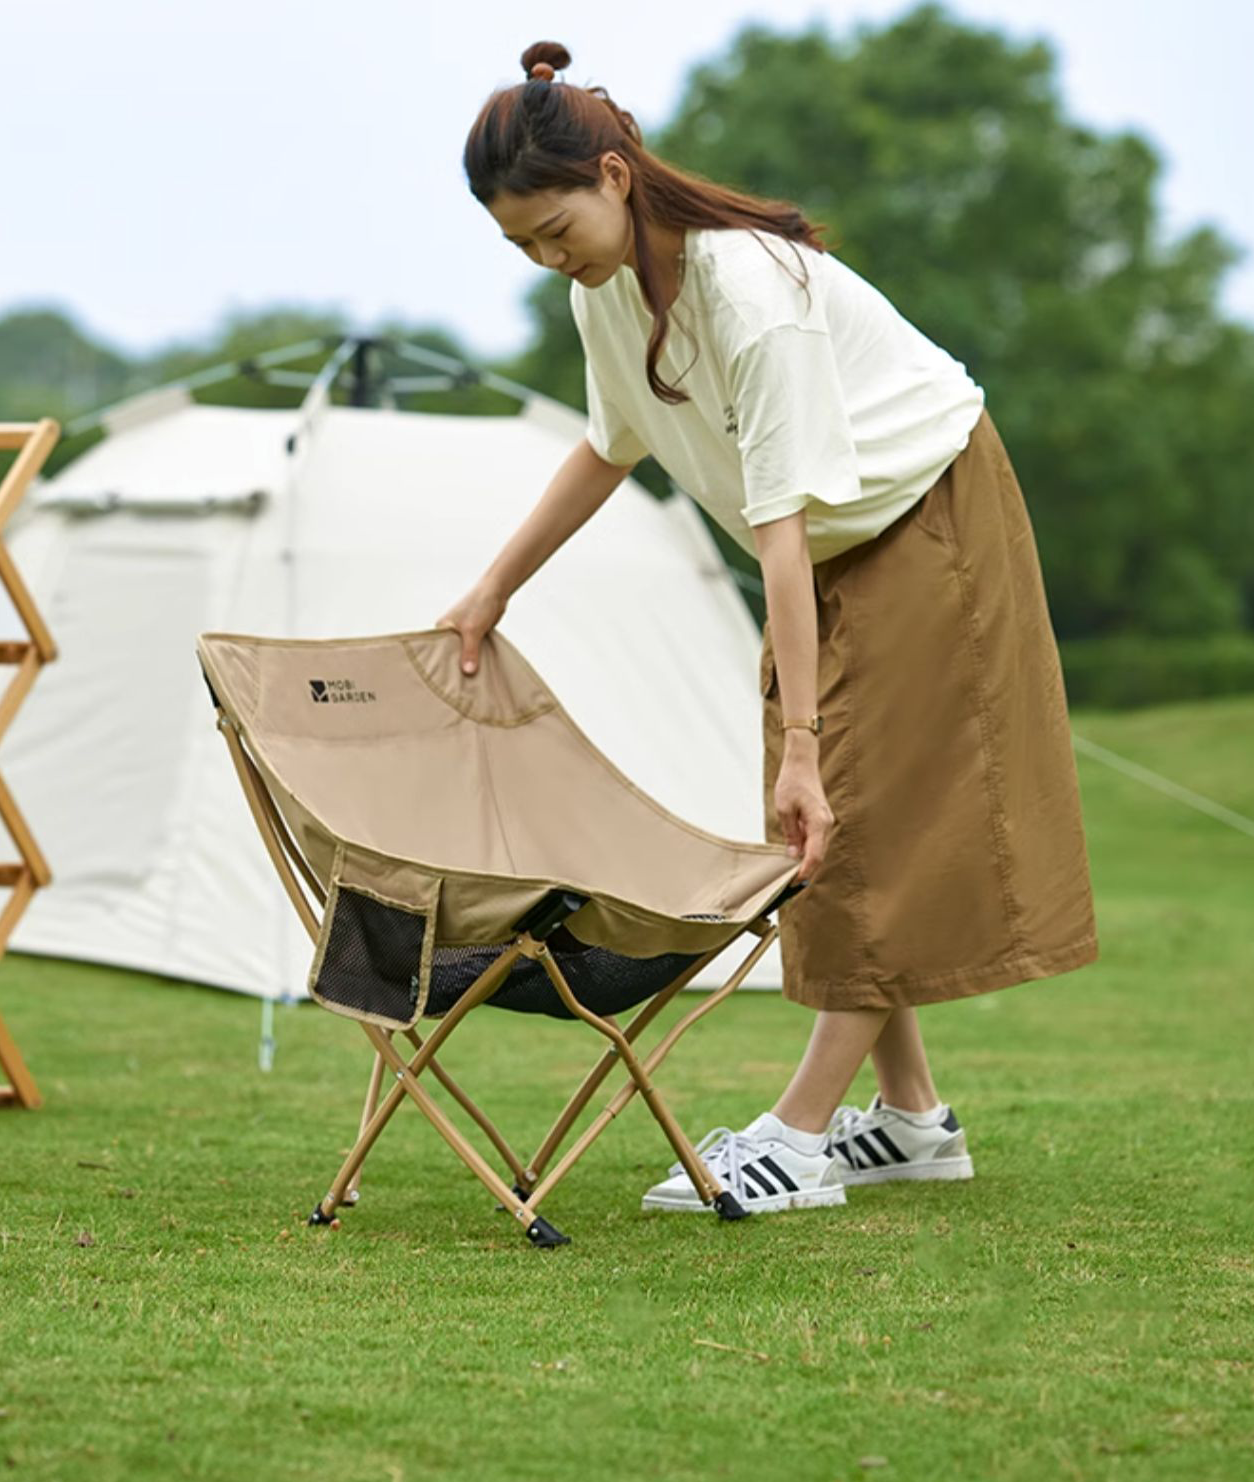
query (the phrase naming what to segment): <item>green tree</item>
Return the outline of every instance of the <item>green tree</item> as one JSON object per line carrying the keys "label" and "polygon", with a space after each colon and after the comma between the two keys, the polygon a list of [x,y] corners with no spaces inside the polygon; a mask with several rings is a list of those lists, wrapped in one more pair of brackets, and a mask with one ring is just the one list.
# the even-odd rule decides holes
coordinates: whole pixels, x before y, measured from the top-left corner
{"label": "green tree", "polygon": [[67,315],[54,308],[35,308],[12,312],[0,320],[0,419],[24,421],[50,415],[61,420],[84,407],[105,403],[126,394],[139,384],[135,368],[124,355],[93,342]]}

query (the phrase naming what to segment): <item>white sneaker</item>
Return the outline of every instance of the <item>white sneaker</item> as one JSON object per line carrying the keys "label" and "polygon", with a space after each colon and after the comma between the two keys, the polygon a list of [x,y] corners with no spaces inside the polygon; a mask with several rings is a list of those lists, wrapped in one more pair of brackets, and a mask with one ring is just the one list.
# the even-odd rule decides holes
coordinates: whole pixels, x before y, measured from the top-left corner
{"label": "white sneaker", "polygon": [[884,1106],[878,1092],[866,1110],[844,1105],[836,1111],[829,1126],[828,1150],[843,1182],[850,1185],[871,1184],[897,1180],[961,1180],[973,1177],[973,1164],[967,1148],[965,1134],[951,1107],[943,1106],[944,1117],[937,1122],[928,1114],[913,1114]]}
{"label": "white sneaker", "polygon": [[[790,1145],[786,1126],[770,1113],[763,1113],[740,1132],[720,1127],[708,1133],[694,1149],[709,1169],[748,1213],[773,1212],[846,1203],[837,1162],[827,1152],[805,1153]],[[675,1211],[702,1211],[708,1209],[678,1162],[669,1169],[670,1177],[649,1189],[642,1199],[642,1208]]]}

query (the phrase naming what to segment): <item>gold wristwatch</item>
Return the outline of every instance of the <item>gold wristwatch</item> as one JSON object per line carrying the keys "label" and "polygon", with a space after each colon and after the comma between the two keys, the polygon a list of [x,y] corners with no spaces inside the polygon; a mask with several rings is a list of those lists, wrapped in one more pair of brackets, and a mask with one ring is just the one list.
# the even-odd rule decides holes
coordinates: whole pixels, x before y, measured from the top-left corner
{"label": "gold wristwatch", "polygon": [[781,720],[781,729],[797,728],[809,730],[817,736],[823,732],[823,716],[816,714],[804,720]]}

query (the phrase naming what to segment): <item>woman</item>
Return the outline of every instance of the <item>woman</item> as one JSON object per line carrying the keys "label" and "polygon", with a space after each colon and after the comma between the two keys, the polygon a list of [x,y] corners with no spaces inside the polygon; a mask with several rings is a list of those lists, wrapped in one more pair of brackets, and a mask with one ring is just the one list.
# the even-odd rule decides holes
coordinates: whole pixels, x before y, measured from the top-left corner
{"label": "woman", "polygon": [[[571,57],[558,43],[538,43],[522,54],[526,83],[492,94],[464,148],[469,186],[509,239],[541,266],[571,276],[571,305],[587,359],[588,433],[471,592],[439,620],[461,632],[465,672],[514,591],[608,498],[638,460],[651,453],[762,565],[768,619],[762,650],[766,833],[796,856],[808,888],[780,913],[785,996],[817,1011],[807,1051],[777,1103],[740,1132],[717,1128],[700,1146],[712,1169],[754,1211],[844,1202],[843,1184],[972,1176],[964,1130],[933,1084],[915,1008],[1066,971],[1096,958],[1095,927],[1064,693],[1032,535],[1018,484],[978,387],[959,364],[900,315],[869,283],[824,251],[818,233],[793,206],[749,197],[678,171],[644,150],[636,123],[603,92],[555,81]],[[649,1208],[702,1210],[693,1186],[677,1167],[643,1199]],[[866,1111],[838,1105],[867,1054],[873,1058],[880,1091]]]}

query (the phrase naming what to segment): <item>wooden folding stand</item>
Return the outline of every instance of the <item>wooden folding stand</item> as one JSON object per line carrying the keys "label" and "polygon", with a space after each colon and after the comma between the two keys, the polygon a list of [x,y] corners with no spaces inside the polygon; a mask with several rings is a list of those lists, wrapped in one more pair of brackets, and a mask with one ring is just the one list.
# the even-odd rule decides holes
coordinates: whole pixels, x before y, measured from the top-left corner
{"label": "wooden folding stand", "polygon": [[[0,664],[16,667],[0,699],[0,739],[8,728],[44,664],[57,657],[56,647],[3,542],[3,531],[18,504],[57,442],[61,428],[54,420],[46,418],[34,423],[0,423],[0,451],[15,451],[19,454],[0,485],[0,579],[28,634],[28,641],[0,642]],[[0,863],[0,887],[8,887],[11,893],[0,915],[0,957],[5,953],[11,935],[37,888],[49,884],[50,870],[6,785],[0,778],[0,817],[20,856],[19,863]],[[14,1041],[0,1017],[0,1069],[9,1084],[0,1086],[0,1106],[18,1105],[34,1109],[42,1099]]]}

